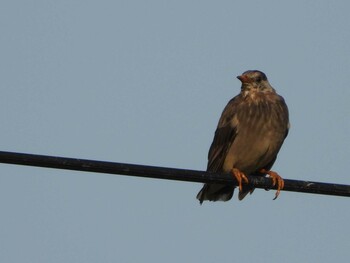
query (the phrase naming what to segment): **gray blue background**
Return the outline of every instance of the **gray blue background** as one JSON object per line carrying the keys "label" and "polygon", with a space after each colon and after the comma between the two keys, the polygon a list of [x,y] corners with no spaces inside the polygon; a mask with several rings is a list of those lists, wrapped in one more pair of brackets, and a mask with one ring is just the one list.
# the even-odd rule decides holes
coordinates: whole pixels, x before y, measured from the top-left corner
{"label": "gray blue background", "polygon": [[[274,167],[284,178],[350,184],[349,169],[350,141],[350,34],[349,1],[43,1],[16,1],[2,0],[0,4],[0,109],[1,131],[0,150],[202,170],[206,168],[207,154],[220,115],[228,100],[239,92],[240,82],[234,77],[249,69],[259,69],[266,73],[272,85],[286,100],[290,108],[291,130]],[[199,204],[195,198],[202,184],[130,177],[0,164],[0,262],[292,262],[347,262],[350,256],[349,228],[350,210],[348,198],[284,192],[273,202],[274,191],[257,190],[240,203],[236,196],[229,202]]]}

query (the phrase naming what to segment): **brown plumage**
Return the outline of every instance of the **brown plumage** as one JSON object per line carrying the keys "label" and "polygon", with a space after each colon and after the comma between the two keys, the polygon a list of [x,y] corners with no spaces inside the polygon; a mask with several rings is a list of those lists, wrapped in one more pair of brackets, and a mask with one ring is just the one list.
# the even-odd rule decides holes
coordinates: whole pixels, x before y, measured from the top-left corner
{"label": "brown plumage", "polygon": [[[244,72],[242,75],[237,77],[242,83],[240,94],[229,101],[222,114],[217,127],[213,141],[208,154],[208,160],[207,171],[221,173],[227,173],[232,172],[236,178],[247,182],[245,175],[249,175],[264,176],[268,174],[273,178],[274,182],[278,182],[278,188],[277,197],[281,188],[283,188],[283,180],[275,173],[269,171],[276,159],[284,140],[288,133],[289,125],[289,118],[288,109],[283,98],[277,94],[273,87],[269,83],[265,74],[260,71],[254,70]],[[227,201],[231,199],[234,191],[234,186],[230,185],[216,184],[205,184],[197,196],[201,204],[204,200],[215,201]],[[248,193],[252,193],[254,189],[246,184],[240,184],[239,200],[242,200]]]}

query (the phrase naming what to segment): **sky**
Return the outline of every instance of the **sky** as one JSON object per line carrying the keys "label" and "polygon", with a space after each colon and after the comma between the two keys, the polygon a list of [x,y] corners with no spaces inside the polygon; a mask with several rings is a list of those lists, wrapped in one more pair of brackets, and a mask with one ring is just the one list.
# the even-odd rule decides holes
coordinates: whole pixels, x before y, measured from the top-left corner
{"label": "sky", "polygon": [[[284,178],[344,184],[349,184],[350,128],[350,32],[349,1],[104,1],[2,0],[0,4],[0,87],[1,151],[8,151],[198,170],[206,169],[207,155],[219,117],[226,103],[240,91],[240,83],[236,76],[247,70],[257,69],[266,73],[272,86],[285,98],[290,110],[291,129],[273,168]],[[350,207],[348,198],[288,192],[282,192],[279,198],[273,202],[274,191],[257,190],[242,201],[238,201],[236,193],[230,202],[205,202],[201,207],[195,197],[202,185],[194,183],[120,176],[4,164],[0,164],[0,262],[202,262],[329,262],[335,260],[347,262],[350,256]]]}

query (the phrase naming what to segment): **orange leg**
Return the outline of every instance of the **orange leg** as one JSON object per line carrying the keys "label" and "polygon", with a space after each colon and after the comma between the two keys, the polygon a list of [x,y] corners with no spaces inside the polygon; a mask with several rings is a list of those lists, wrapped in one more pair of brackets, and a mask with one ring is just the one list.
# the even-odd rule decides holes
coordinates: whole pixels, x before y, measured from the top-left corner
{"label": "orange leg", "polygon": [[277,191],[273,200],[274,200],[279,196],[280,192],[284,187],[284,181],[281,176],[279,176],[276,172],[272,171],[268,171],[264,169],[260,170],[261,173],[268,174],[270,178],[271,178],[273,182],[273,186],[275,186],[277,182]]}
{"label": "orange leg", "polygon": [[242,189],[242,181],[244,181],[246,183],[250,182],[248,180],[248,179],[244,173],[239,170],[235,168],[233,168],[232,171],[233,176],[235,177],[238,182],[239,190],[241,193]]}

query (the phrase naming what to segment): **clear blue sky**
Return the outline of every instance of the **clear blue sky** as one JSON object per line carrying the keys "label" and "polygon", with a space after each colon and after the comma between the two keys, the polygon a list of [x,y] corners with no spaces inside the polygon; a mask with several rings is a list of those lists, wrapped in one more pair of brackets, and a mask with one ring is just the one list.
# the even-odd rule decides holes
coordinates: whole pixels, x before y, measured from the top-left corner
{"label": "clear blue sky", "polygon": [[[350,32],[349,1],[197,1],[16,1],[2,0],[0,4],[0,86],[1,150],[202,170],[206,168],[207,154],[220,115],[228,100],[239,92],[240,82],[234,77],[249,69],[258,69],[265,72],[274,88],[286,99],[290,109],[291,131],[273,168],[285,178],[350,184],[349,169],[350,143]],[[273,202],[274,191],[257,190],[240,203],[236,196],[229,202],[199,204],[195,197],[202,184],[157,180],[0,164],[0,262],[200,262],[319,262],[347,262],[350,256],[350,207],[348,198],[284,192]]]}

